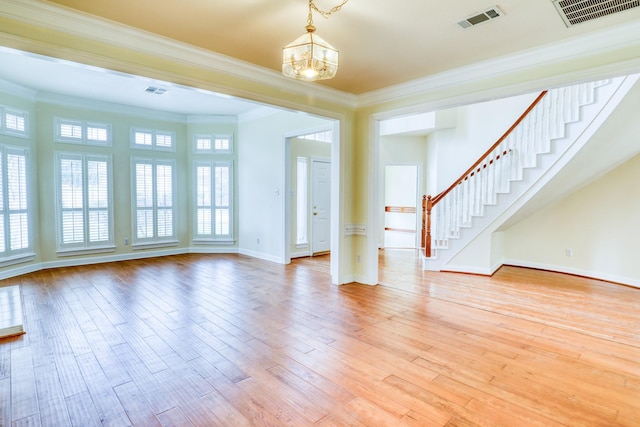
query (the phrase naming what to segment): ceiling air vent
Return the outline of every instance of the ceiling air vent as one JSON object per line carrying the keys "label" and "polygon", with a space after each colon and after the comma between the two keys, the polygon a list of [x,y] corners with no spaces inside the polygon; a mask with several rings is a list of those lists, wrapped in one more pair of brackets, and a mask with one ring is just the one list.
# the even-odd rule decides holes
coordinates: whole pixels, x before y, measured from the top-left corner
{"label": "ceiling air vent", "polygon": [[595,19],[633,8],[640,6],[640,0],[553,0],[553,3],[567,27],[580,23]]}
{"label": "ceiling air vent", "polygon": [[463,20],[457,23],[463,28],[468,28],[479,24],[496,18],[505,14],[496,6],[479,13],[470,16]]}
{"label": "ceiling air vent", "polygon": [[147,93],[150,93],[160,95],[165,94],[163,93],[167,92],[167,89],[156,87],[150,86],[145,89],[146,94]]}

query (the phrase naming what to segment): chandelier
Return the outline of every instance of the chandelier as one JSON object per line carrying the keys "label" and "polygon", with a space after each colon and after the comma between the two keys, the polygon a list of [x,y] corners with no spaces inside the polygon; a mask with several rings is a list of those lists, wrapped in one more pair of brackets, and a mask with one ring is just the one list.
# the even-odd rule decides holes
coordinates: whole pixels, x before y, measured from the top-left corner
{"label": "chandelier", "polygon": [[332,46],[319,36],[315,34],[316,27],[313,25],[312,12],[315,11],[325,18],[340,10],[348,0],[344,0],[340,5],[334,7],[329,11],[323,11],[317,8],[313,0],[309,0],[309,9],[306,30],[307,32],[283,48],[282,72],[284,76],[306,81],[312,81],[328,79],[335,77],[338,67],[338,51]]}

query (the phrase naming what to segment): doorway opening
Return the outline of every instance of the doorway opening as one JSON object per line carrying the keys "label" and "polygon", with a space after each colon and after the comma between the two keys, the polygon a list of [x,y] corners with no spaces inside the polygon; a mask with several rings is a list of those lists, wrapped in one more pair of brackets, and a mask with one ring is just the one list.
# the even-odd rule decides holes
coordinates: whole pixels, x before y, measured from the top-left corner
{"label": "doorway opening", "polygon": [[[287,251],[287,261],[297,258],[331,254],[334,242],[332,225],[335,212],[333,199],[335,194],[334,185],[336,171],[332,164],[338,147],[337,141],[338,121],[332,127],[300,133],[286,138],[286,154],[289,173],[286,184],[289,203],[286,208],[286,219],[288,234],[285,244]],[[331,260],[332,270],[334,266],[334,260]]]}
{"label": "doorway opening", "polygon": [[418,222],[418,182],[419,164],[411,165],[386,165],[384,176],[384,233],[383,242],[385,249],[391,248],[402,249],[415,248],[419,247],[418,232],[419,227]]}

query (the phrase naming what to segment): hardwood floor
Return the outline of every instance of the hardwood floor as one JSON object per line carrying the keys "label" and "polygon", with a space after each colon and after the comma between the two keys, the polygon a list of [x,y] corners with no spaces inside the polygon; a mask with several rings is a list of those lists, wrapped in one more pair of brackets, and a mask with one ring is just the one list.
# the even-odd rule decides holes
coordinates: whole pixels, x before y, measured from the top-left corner
{"label": "hardwood floor", "polygon": [[0,426],[44,425],[51,426],[255,426],[307,425],[400,426],[531,426],[587,426],[640,425],[640,289],[559,274],[506,267],[491,278],[421,271],[412,251],[380,251],[381,286],[330,285],[327,257],[297,260],[288,267],[237,255],[186,255],[43,271],[4,281],[2,285],[22,285],[26,335],[0,340]]}

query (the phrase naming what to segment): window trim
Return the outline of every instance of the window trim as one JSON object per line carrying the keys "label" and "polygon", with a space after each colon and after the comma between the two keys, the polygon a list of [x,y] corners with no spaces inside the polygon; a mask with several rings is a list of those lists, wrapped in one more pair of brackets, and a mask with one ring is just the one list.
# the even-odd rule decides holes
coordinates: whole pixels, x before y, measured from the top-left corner
{"label": "window trim", "polygon": [[[159,158],[141,157],[131,156],[131,203],[132,227],[132,249],[139,249],[155,248],[178,245],[179,241],[177,235],[178,212],[177,207],[177,163],[175,159],[171,158]],[[139,238],[137,220],[138,213],[137,198],[137,180],[136,165],[141,164],[152,164],[152,194],[153,204],[152,208],[154,224],[153,225],[153,237],[149,237]],[[171,208],[172,214],[172,235],[168,236],[158,237],[157,220],[157,172],[156,167],[161,164],[170,165],[172,169],[172,204]]]}
{"label": "window trim", "polygon": [[332,143],[333,137],[333,132],[330,128],[326,130],[324,130],[296,136],[296,138],[328,143]]}
{"label": "window trim", "polygon": [[[113,252],[115,248],[114,227],[113,166],[113,160],[111,154],[98,154],[79,152],[57,151],[54,153],[55,163],[54,167],[55,181],[56,207],[56,228],[57,232],[56,251],[57,256],[68,256],[108,252]],[[62,203],[61,162],[62,158],[79,159],[82,163],[83,185],[82,193],[83,201],[83,241],[76,243],[64,243],[62,215],[63,211]],[[89,216],[88,190],[87,163],[92,160],[106,161],[107,177],[108,205],[107,209],[108,221],[108,240],[92,243],[90,239]]]}
{"label": "window trim", "polygon": [[[29,112],[11,107],[0,105],[0,134],[17,137],[24,138],[29,138]],[[7,116],[9,114],[24,118],[24,131],[13,129],[7,128]]]}
{"label": "window trim", "polygon": [[[193,220],[193,242],[202,244],[210,242],[220,244],[231,244],[235,243],[234,227],[234,172],[232,160],[212,160],[198,160],[194,161],[193,176],[193,191],[194,195]],[[220,165],[225,166],[229,168],[229,201],[228,206],[223,207],[228,210],[229,224],[229,234],[216,234],[216,229],[215,214],[217,207],[215,200],[215,189],[216,185],[215,168]],[[211,212],[210,218],[211,234],[198,234],[198,210],[200,207],[198,204],[198,166],[210,167],[211,171],[211,178],[210,187],[211,191],[210,198],[211,202],[210,206]]]}
{"label": "window trim", "polygon": [[[30,161],[28,148],[18,147],[4,144],[0,144],[1,178],[2,192],[2,212],[4,227],[3,233],[5,250],[0,254],[0,266],[5,266],[25,262],[35,256],[33,245],[34,239],[32,208],[33,202],[31,192]],[[27,223],[27,246],[19,249],[11,250],[11,243],[10,222],[11,214],[8,191],[9,179],[9,169],[7,166],[7,159],[9,154],[19,155],[24,157],[24,180],[26,208],[18,211],[25,211]]]}
{"label": "window trim", "polygon": [[[131,149],[140,150],[145,150],[165,152],[176,152],[177,141],[176,138],[176,132],[138,127],[130,127],[130,145]],[[138,133],[151,134],[151,145],[136,144],[136,134]],[[169,147],[158,145],[158,136],[171,136],[171,146]]]}
{"label": "window trim", "polygon": [[[54,141],[60,143],[94,146],[108,147],[112,147],[112,127],[110,123],[102,123],[77,120],[58,117],[54,117]],[[61,126],[66,124],[74,126],[79,126],[81,129],[81,136],[78,138],[62,136]],[[106,132],[106,139],[105,141],[89,138],[89,128],[104,128]]]}
{"label": "window trim", "polygon": [[[308,157],[304,156],[298,156],[296,159],[296,248],[298,249],[305,248],[309,246],[309,199],[309,170],[310,162]],[[301,164],[304,164],[304,176],[301,178]],[[301,234],[303,238],[300,240]],[[302,196],[303,200],[300,200]]]}
{"label": "window trim", "polygon": [[[193,134],[193,152],[197,154],[233,154],[234,150],[234,145],[233,134]],[[227,139],[229,142],[229,149],[216,149],[215,146],[216,139]],[[211,147],[208,149],[198,149],[197,143],[199,139],[209,139],[211,143]]]}

